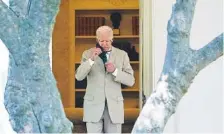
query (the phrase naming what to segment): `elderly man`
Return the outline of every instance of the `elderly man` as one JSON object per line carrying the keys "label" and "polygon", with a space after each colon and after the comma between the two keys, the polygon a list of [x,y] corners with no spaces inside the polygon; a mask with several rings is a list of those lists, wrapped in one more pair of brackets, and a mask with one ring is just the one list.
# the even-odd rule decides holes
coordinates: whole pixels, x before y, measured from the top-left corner
{"label": "elderly man", "polygon": [[84,98],[84,114],[83,121],[86,122],[87,132],[90,133],[103,133],[103,129],[105,133],[121,133],[121,127],[124,122],[124,108],[122,92],[121,88],[121,84],[129,86],[133,86],[135,80],[133,74],[133,70],[130,64],[129,58],[126,52],[122,50],[116,48],[112,46],[113,38],[113,30],[108,26],[101,26],[96,30],[96,35],[98,46],[92,48],[83,52],[81,64],[76,71],[76,80],[82,80],[87,77],[87,87],[86,92]]}

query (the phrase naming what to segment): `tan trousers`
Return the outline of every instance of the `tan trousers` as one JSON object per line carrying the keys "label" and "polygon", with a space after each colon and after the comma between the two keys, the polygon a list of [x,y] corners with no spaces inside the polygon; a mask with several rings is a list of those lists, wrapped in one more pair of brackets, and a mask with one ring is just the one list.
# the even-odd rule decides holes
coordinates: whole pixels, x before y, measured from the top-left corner
{"label": "tan trousers", "polygon": [[105,104],[105,107],[104,112],[99,122],[86,122],[87,132],[88,133],[104,133],[102,132],[109,133],[121,133],[122,124],[116,124],[112,123],[112,122],[109,115],[107,104]]}

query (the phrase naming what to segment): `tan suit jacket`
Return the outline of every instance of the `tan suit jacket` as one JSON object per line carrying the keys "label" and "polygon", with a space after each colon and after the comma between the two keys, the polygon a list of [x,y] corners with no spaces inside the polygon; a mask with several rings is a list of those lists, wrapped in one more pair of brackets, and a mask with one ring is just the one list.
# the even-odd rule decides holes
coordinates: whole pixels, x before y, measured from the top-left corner
{"label": "tan suit jacket", "polygon": [[87,85],[86,92],[84,98],[84,113],[83,122],[97,122],[101,119],[105,106],[105,101],[107,101],[108,108],[110,117],[113,123],[124,123],[124,108],[122,92],[121,87],[121,83],[129,86],[133,86],[135,79],[133,75],[133,70],[130,64],[129,58],[126,52],[122,50],[112,47],[112,50],[110,54],[109,61],[115,64],[115,66],[118,70],[116,77],[112,74],[105,71],[105,67],[100,57],[96,58],[94,63],[91,67],[88,60],[91,54],[91,49],[84,51],[82,57],[81,65],[77,68],[76,73],[76,80],[82,80],[87,77]]}

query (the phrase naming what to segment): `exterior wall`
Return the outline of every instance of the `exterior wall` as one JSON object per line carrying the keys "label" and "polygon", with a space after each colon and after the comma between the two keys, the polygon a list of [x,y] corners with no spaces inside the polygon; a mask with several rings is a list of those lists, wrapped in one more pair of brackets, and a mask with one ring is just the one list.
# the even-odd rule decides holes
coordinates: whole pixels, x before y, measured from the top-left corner
{"label": "exterior wall", "polygon": [[[178,106],[175,114],[171,118],[166,125],[165,132],[170,133],[205,133],[216,133],[214,132],[222,133],[224,124],[223,123],[223,95],[223,56],[216,61],[211,64],[201,71],[198,75],[194,80],[191,86],[186,94],[182,99]],[[202,0],[197,2],[191,33],[191,47],[194,49],[199,49],[205,45],[218,35],[223,32],[223,0],[218,0],[214,1],[208,0]],[[153,33],[153,48],[154,56],[153,54],[154,68],[154,86],[157,81],[162,70],[165,55],[167,31],[166,30],[167,26],[167,22],[170,17],[172,10],[172,4],[176,1],[172,0],[153,0]]]}

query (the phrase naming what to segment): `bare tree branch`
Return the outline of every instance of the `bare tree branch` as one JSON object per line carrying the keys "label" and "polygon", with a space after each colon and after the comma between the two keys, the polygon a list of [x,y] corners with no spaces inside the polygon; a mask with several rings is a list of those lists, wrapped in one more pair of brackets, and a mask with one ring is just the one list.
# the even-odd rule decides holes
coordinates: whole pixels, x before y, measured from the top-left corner
{"label": "bare tree branch", "polygon": [[29,19],[30,20],[32,21],[31,25],[36,28],[38,29],[42,29],[44,28],[40,26],[51,26],[51,24],[54,24],[56,16],[57,12],[58,13],[60,2],[60,0],[30,0],[30,7],[28,15]]}
{"label": "bare tree branch", "polygon": [[[59,0],[30,0],[30,6],[22,0],[12,1],[12,8],[8,7],[0,0],[0,25],[1,29],[0,33],[0,37],[9,49],[10,53],[9,71],[7,83],[5,90],[5,99],[4,103],[9,114],[13,129],[19,133],[72,133],[72,123],[66,118],[60,96],[57,88],[55,79],[50,67],[49,48],[49,44],[52,33],[53,26],[59,5]],[[23,14],[26,9],[21,9],[22,7],[27,9],[29,14],[24,18]]]}
{"label": "bare tree branch", "polygon": [[196,2],[198,0],[177,0],[176,4],[174,5],[171,17],[168,23],[167,29],[168,33],[168,44],[169,44],[174,47],[174,49],[179,46],[187,48],[189,48],[189,39],[191,27],[192,22],[195,8]]}
{"label": "bare tree branch", "polygon": [[10,8],[18,17],[23,17],[23,18],[27,16],[29,8],[30,0],[9,0]]}
{"label": "bare tree branch", "polygon": [[4,43],[8,49],[10,53],[13,53],[14,46],[17,42],[18,44],[18,24],[19,20],[16,16],[8,7],[2,0],[0,0],[0,26],[1,30],[0,34],[0,38]]}
{"label": "bare tree branch", "polygon": [[141,112],[133,128],[132,133],[162,133],[165,126],[168,120],[173,113],[175,113],[175,109],[181,99],[188,89],[198,72],[211,62],[215,60],[223,54],[223,34],[222,34],[216,38],[205,47],[197,51],[192,50],[189,46],[189,40],[191,25],[193,17],[196,0],[177,0],[172,13],[172,16],[168,24],[168,39],[167,46],[166,57],[162,72],[158,82],[154,91],[148,99]]}
{"label": "bare tree branch", "polygon": [[223,55],[223,48],[224,44],[223,39],[223,33],[222,33],[205,46],[196,52],[196,58],[194,59],[197,59],[196,63],[198,64],[198,70],[200,70],[207,66],[208,65],[212,62],[219,58],[219,57]]}
{"label": "bare tree branch", "polygon": [[176,68],[184,62],[191,56],[193,56],[194,51],[191,49],[189,44],[190,40],[190,34],[191,26],[194,14],[196,3],[197,0],[177,0],[174,6],[173,7],[172,13],[169,21],[168,22],[167,29],[168,33],[167,38],[167,46],[165,62],[164,64],[167,66],[164,66],[163,71],[166,72],[171,68],[175,69]]}

